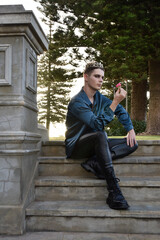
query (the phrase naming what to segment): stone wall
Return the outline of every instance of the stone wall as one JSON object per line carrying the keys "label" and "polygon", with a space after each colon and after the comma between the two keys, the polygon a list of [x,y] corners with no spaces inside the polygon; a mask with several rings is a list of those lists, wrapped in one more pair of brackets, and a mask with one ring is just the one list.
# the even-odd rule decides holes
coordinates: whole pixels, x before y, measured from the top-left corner
{"label": "stone wall", "polygon": [[25,208],[34,198],[34,193],[33,182],[36,175],[38,162],[37,160],[40,150],[40,146],[41,136],[38,132],[37,121],[37,112],[38,112],[36,99],[37,87],[37,55],[41,54],[45,50],[47,50],[48,42],[44,33],[34,15],[32,11],[25,11],[22,5],[0,6],[0,234],[22,234],[25,229]]}

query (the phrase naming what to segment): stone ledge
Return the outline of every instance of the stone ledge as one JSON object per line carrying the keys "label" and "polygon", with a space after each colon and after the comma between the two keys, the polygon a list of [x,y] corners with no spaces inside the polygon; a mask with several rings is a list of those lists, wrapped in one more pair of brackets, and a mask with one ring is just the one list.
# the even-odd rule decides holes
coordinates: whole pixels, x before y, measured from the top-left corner
{"label": "stone ledge", "polygon": [[[95,179],[94,178],[92,179],[76,177],[58,176],[52,177],[54,176],[40,176],[42,177],[38,177],[35,181],[35,186],[54,186],[52,187],[63,186],[67,187],[70,186],[77,187],[81,186],[88,187],[105,186],[106,188],[106,182],[105,180]],[[152,177],[152,179],[149,177],[121,177],[121,179],[120,186],[124,187],[160,187],[160,177]]]}
{"label": "stone ledge", "polygon": [[158,202],[131,202],[130,205],[132,206],[129,210],[125,211],[114,211],[107,206],[103,201],[53,201],[49,202],[45,201],[46,202],[34,202],[30,204],[30,205],[26,210],[27,217],[28,216],[59,216],[82,217],[92,217],[105,218],[103,217],[112,218],[129,218],[147,218],[160,219],[160,206]]}
{"label": "stone ledge", "polygon": [[[134,164],[138,163],[151,164],[160,164],[160,156],[129,156],[121,159],[113,160],[114,165],[119,164]],[[87,159],[73,159],[69,158],[67,160],[65,156],[60,157],[56,156],[58,157],[42,156],[38,158],[40,159],[39,160],[40,164],[74,164],[79,164],[85,161]]]}
{"label": "stone ledge", "polygon": [[87,232],[54,232],[50,232],[44,231],[46,232],[28,232],[22,236],[0,236],[0,239],[7,240],[157,240],[159,239],[159,235],[153,234],[132,234],[112,233],[103,233],[91,232],[93,233]]}
{"label": "stone ledge", "polygon": [[22,106],[32,110],[36,112],[38,112],[38,109],[34,103],[31,103],[33,104],[23,101],[0,101],[0,106],[6,106],[4,107],[11,106]]}
{"label": "stone ledge", "polygon": [[28,141],[33,141],[35,142],[40,141],[41,137],[41,135],[36,133],[29,132],[19,131],[1,131],[0,134],[0,143],[2,140],[3,144],[6,140],[7,142],[10,141],[25,141],[23,140]]}
{"label": "stone ledge", "polygon": [[10,13],[12,10],[12,13],[17,12],[15,13],[20,12],[25,11],[25,10],[23,6],[24,5],[9,5],[9,8],[8,5],[0,5],[0,13]]}
{"label": "stone ledge", "polygon": [[[12,12],[13,8],[13,5],[6,5],[4,6],[3,7],[3,12],[0,12],[0,26],[6,28],[6,26],[10,26],[12,29],[12,26],[16,25],[16,26],[20,25],[19,26],[25,25],[27,24],[28,26],[34,34],[33,35],[37,34],[36,35],[36,37],[43,49],[43,50],[47,50],[48,48],[48,40],[43,31],[33,12],[29,10],[27,12],[23,7],[23,5],[21,5],[22,7],[20,10],[20,5],[18,5],[18,10],[16,11],[14,6],[14,12]],[[6,8],[7,10],[5,11],[4,9]]]}
{"label": "stone ledge", "polygon": [[28,155],[35,153],[37,153],[41,150],[40,149],[36,149],[28,150],[29,149],[25,150],[17,149],[15,150],[0,150],[0,156],[7,156],[5,155],[10,156],[10,155],[15,156],[23,156],[27,154]]}
{"label": "stone ledge", "polygon": [[[137,141],[140,146],[143,145],[148,145],[146,146],[155,145],[160,145],[160,140],[139,140]],[[65,141],[43,141],[43,146],[65,146]]]}

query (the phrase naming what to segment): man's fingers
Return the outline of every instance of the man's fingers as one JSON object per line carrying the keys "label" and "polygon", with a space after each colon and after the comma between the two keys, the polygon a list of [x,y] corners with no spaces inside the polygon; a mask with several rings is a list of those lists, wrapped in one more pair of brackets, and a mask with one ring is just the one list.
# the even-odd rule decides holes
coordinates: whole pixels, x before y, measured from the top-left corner
{"label": "man's fingers", "polygon": [[131,139],[130,144],[131,147],[135,146],[134,145],[133,139]]}
{"label": "man's fingers", "polygon": [[129,135],[127,138],[127,145],[131,147],[133,147],[135,144],[135,139],[131,138]]}
{"label": "man's fingers", "polygon": [[132,147],[136,144],[136,140],[133,138],[131,138],[130,141],[130,146]]}
{"label": "man's fingers", "polygon": [[127,145],[129,146],[130,145],[129,134],[127,137]]}
{"label": "man's fingers", "polygon": [[133,147],[136,143],[136,139],[134,130],[130,130],[128,133],[127,138],[127,145],[130,145],[128,146]]}

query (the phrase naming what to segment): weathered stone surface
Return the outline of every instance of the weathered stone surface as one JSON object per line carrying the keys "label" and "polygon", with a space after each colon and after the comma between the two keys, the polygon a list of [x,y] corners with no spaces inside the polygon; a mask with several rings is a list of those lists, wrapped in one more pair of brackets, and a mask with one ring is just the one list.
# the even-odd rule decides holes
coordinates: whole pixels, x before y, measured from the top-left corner
{"label": "weathered stone surface", "polygon": [[1,5],[0,8],[0,13],[10,13],[12,10],[12,13],[17,12],[15,13],[20,12],[26,11],[25,10],[24,8],[23,5],[9,5],[9,8],[7,4],[7,8],[6,5]]}
{"label": "weathered stone surface", "polygon": [[48,129],[47,129],[42,125],[38,124],[38,132],[41,136],[41,140],[44,141],[49,141],[49,133]]}
{"label": "weathered stone surface", "polygon": [[24,212],[23,208],[34,198],[33,182],[36,175],[37,165],[37,158],[40,151],[40,144],[41,137],[38,133],[37,124],[37,102],[36,98],[37,86],[37,56],[48,48],[48,41],[41,28],[32,11],[26,11],[22,5],[14,6],[5,5],[0,7],[0,54],[1,52],[0,69],[1,72],[0,77],[0,234],[20,234],[24,231],[25,225]]}
{"label": "weathered stone surface", "polygon": [[50,217],[43,217],[41,216],[37,218],[35,217],[30,217],[29,221],[27,224],[27,229],[33,231],[62,231],[62,228],[64,232],[65,231],[86,232],[94,232],[119,233],[137,233],[160,234],[159,226],[159,222],[155,219],[145,219],[141,218],[137,220],[136,218],[118,218],[100,218],[102,219],[98,218],[84,217],[86,218],[78,217],[54,217],[48,216]]}
{"label": "weathered stone surface", "polygon": [[7,206],[6,204],[6,207],[0,206],[0,232],[1,234],[5,234],[12,235],[21,234],[23,233],[24,225],[24,211],[21,206]]}
{"label": "weathered stone surface", "polygon": [[[20,30],[20,26],[22,32],[27,34],[27,35],[30,39],[32,43],[39,50],[39,54],[41,53],[48,48],[48,41],[40,25],[32,11],[26,11],[23,7],[22,5],[12,6],[14,5],[4,5],[6,6],[1,6],[0,19],[0,21],[2,25],[0,29],[0,32],[10,33],[9,32],[7,28],[7,24],[12,25],[15,32],[17,31],[19,32]],[[32,27],[28,29],[28,31],[25,31],[25,26],[28,25],[26,26],[30,25]],[[14,25],[16,24],[16,28],[14,29]],[[31,33],[29,32],[30,29]]]}
{"label": "weathered stone surface", "polygon": [[81,217],[101,217],[99,218],[108,217],[112,218],[116,217],[120,217],[127,218],[127,217],[134,218],[151,218],[155,219],[155,218],[159,219],[160,217],[160,206],[158,202],[131,202],[131,206],[129,210],[125,211],[119,210],[113,210],[109,208],[105,202],[106,201],[82,201],[78,200],[80,201],[50,201],[40,202],[42,201],[36,202],[36,201],[32,203],[28,207],[26,211],[27,215],[36,216],[67,216],[74,217],[72,216]]}
{"label": "weathered stone surface", "polygon": [[[35,181],[36,191],[36,201],[46,201],[46,199],[49,201],[55,201],[59,200],[60,201],[65,200],[63,201],[72,200],[77,200],[81,199],[82,201],[87,200],[93,201],[98,200],[105,200],[108,194],[107,188],[106,186],[106,182],[102,180],[78,178],[66,177],[40,177]],[[121,179],[120,185],[124,195],[128,201],[159,201],[160,197],[160,178],[147,179],[141,178],[125,177]]]}
{"label": "weathered stone surface", "polygon": [[[40,139],[40,136],[36,134],[31,134],[23,133],[15,135],[8,132],[8,137],[6,133],[5,140],[0,133],[0,146],[2,141],[7,148],[0,149],[0,179],[1,185],[0,200],[0,204],[4,205],[9,204],[21,204],[24,200],[26,196],[30,182],[33,181],[33,175],[37,166],[37,154],[39,150],[36,146]],[[2,187],[3,184],[3,189]]]}
{"label": "weathered stone surface", "polygon": [[9,240],[159,240],[159,235],[153,234],[123,234],[103,233],[94,233],[96,232],[91,233],[65,232],[29,232],[22,236],[0,236],[0,239]]}
{"label": "weathered stone surface", "polygon": [[87,232],[130,233],[146,233],[159,234],[160,232],[159,226],[160,218],[160,207],[158,203],[133,203],[131,209],[128,211],[115,211],[108,208],[104,202],[71,201],[67,201],[63,202],[59,201],[57,202],[40,202],[32,204],[27,210],[28,219],[27,222],[27,230],[38,231],[44,230],[61,231],[68,231],[81,232],[79,231]]}
{"label": "weathered stone surface", "polygon": [[[113,161],[114,167],[117,175],[120,176],[159,176],[160,168],[160,157],[158,156],[149,156],[151,157],[145,156],[130,156],[125,158]],[[79,165],[85,160],[67,159],[58,157],[52,158],[54,157],[41,157],[40,160],[39,170],[39,174],[43,176],[59,176],[57,175],[64,176],[81,176],[89,178],[93,178],[93,174],[87,172]]]}
{"label": "weathered stone surface", "polygon": [[[27,208],[27,229],[30,231],[60,231],[77,232],[86,232],[91,233],[96,232],[115,233],[119,234],[128,233],[127,237],[133,240],[146,239],[147,234],[151,240],[152,234],[160,234],[159,225],[160,227],[160,209],[159,204],[160,190],[160,180],[159,176],[160,166],[160,158],[158,155],[150,156],[144,155],[134,155],[114,161],[114,165],[118,176],[121,180],[120,185],[123,193],[127,199],[131,207],[128,211],[118,211],[109,209],[105,202],[107,193],[105,180],[97,180],[94,176],[86,172],[81,168],[80,163],[84,160],[65,159],[62,154],[56,157],[46,156],[40,157],[40,163],[39,172],[41,176],[37,178],[35,183],[36,189],[36,201]],[[52,143],[47,143],[48,151],[51,146],[52,149]],[[148,147],[147,142],[142,142]],[[60,147],[65,147],[62,143]],[[157,145],[157,142],[152,144]],[[54,147],[56,148],[57,142]]]}

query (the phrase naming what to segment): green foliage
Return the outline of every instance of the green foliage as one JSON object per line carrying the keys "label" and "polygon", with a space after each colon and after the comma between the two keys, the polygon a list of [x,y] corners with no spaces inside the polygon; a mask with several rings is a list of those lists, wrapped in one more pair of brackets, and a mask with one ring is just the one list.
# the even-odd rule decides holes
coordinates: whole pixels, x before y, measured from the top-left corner
{"label": "green foliage", "polygon": [[[160,1],[156,0],[145,0],[141,1],[131,0],[94,0],[90,1],[82,0],[70,0],[66,1],[62,0],[36,0],[41,4],[43,13],[54,23],[54,30],[52,52],[56,48],[55,52],[51,57],[59,56],[59,52],[63,56],[66,54],[70,59],[69,63],[75,66],[82,60],[95,60],[103,62],[106,72],[106,79],[103,86],[106,89],[112,90],[113,86],[119,81],[124,82],[126,78],[135,81],[140,81],[148,78],[148,63],[151,59],[158,60],[160,59]],[[86,54],[85,54],[79,50],[83,47],[85,50]],[[134,102],[131,106],[134,107]]]}
{"label": "green foliage", "polygon": [[52,27],[52,23],[50,20],[50,33],[48,37],[49,39],[49,49],[40,59],[38,63],[38,89],[39,97],[38,101],[39,113],[38,118],[40,123],[46,124],[46,126],[49,130],[50,123],[60,122],[64,121],[66,115],[67,107],[69,100],[69,95],[72,84],[72,80],[76,77],[71,68],[69,69],[65,68],[68,63],[63,57],[67,50],[64,46],[64,48],[57,45],[54,40],[54,32]]}
{"label": "green foliage", "polygon": [[[105,129],[106,133],[107,131],[108,136],[124,136],[128,133],[127,132],[124,128],[123,126],[115,116],[114,120],[109,123]],[[146,128],[146,122],[144,121],[138,121],[134,120],[132,121],[134,129],[136,134],[144,132]]]}
{"label": "green foliage", "polygon": [[47,128],[49,128],[50,121],[51,122],[62,122],[65,118],[67,107],[69,100],[69,96],[70,88],[72,85],[70,80],[71,76],[69,76],[67,71],[59,66],[54,64],[49,61],[49,57],[47,52],[41,59],[39,62],[38,75],[38,90],[39,98],[38,102],[39,112],[39,122],[42,123],[46,123]]}
{"label": "green foliage", "polygon": [[[92,59],[101,60],[106,67],[106,77],[112,81],[115,79],[139,79],[142,74],[147,72],[147,63],[150,58],[160,58],[160,2],[155,0],[154,1],[146,0],[142,1],[126,0],[113,0],[109,1],[103,0],[94,0],[90,1],[80,0],[77,1],[73,0],[64,1],[60,0],[36,0],[42,4],[44,14],[50,16],[52,21],[59,25],[55,34],[55,42],[62,47],[77,47],[75,48],[85,47],[88,55],[87,59]],[[83,54],[79,54],[77,50],[76,57],[78,59],[86,59]]]}
{"label": "green foliage", "polygon": [[143,121],[132,120],[132,121],[136,134],[140,133],[145,132],[146,127],[146,123],[147,122]]}
{"label": "green foliage", "polygon": [[105,132],[106,130],[108,136],[125,136],[127,133],[123,126],[119,121],[117,118],[113,118],[115,119],[109,123],[105,129]]}

